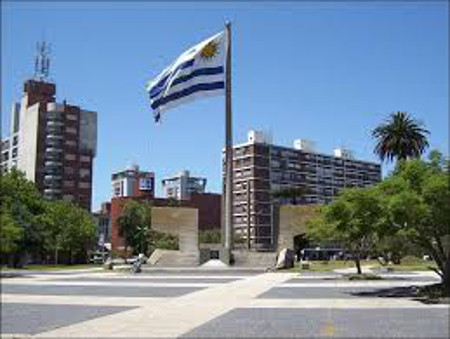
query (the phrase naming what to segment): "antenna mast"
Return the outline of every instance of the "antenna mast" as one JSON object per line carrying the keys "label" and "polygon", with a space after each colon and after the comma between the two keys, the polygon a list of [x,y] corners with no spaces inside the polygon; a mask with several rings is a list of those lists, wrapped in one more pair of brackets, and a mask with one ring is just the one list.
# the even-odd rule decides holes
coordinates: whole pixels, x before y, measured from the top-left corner
{"label": "antenna mast", "polygon": [[35,59],[35,75],[34,75],[36,80],[43,81],[48,80],[50,71],[50,45],[43,41],[37,43],[37,51]]}

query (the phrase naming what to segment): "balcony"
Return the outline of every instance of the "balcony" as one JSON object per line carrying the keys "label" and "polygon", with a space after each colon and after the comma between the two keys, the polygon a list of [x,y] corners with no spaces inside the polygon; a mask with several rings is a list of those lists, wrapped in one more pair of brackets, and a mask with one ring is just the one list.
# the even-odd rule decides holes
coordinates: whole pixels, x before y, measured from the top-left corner
{"label": "balcony", "polygon": [[48,188],[44,189],[44,195],[49,195],[58,194],[62,192],[63,191],[59,188]]}
{"label": "balcony", "polygon": [[62,178],[62,176],[57,174],[46,174],[44,177],[44,179],[45,181],[50,180],[61,180]]}
{"label": "balcony", "polygon": [[62,166],[62,162],[60,161],[45,161],[44,166],[47,167],[58,166]]}
{"label": "balcony", "polygon": [[57,145],[52,145],[52,147],[47,147],[45,150],[46,153],[61,153],[63,151],[62,148],[58,147],[54,147]]}
{"label": "balcony", "polygon": [[60,120],[53,119],[51,120],[47,120],[47,125],[48,127],[52,127],[54,126],[56,127],[60,127],[64,126],[64,122],[63,122]]}
{"label": "balcony", "polygon": [[59,135],[54,132],[49,132],[46,137],[48,139],[57,139],[62,140],[63,138],[63,136],[61,135]]}

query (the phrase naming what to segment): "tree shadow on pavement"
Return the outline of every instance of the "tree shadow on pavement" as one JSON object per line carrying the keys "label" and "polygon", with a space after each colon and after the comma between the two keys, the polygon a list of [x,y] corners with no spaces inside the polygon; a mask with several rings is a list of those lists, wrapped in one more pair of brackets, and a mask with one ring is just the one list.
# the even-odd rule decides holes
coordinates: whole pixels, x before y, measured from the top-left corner
{"label": "tree shadow on pavement", "polygon": [[411,298],[418,297],[419,292],[419,288],[415,286],[408,286],[406,287],[397,287],[378,289],[369,291],[351,292],[350,294],[355,296],[368,297],[372,297],[395,298]]}
{"label": "tree shadow on pavement", "polygon": [[[423,286],[416,286],[398,287],[378,289],[369,291],[351,292],[350,294],[354,296],[365,297],[371,297],[394,298],[409,298],[413,300],[421,302],[425,304],[445,304],[449,301],[442,295],[436,294],[435,290],[439,290],[441,284],[433,284],[435,285]],[[432,293],[429,292],[431,289]]]}

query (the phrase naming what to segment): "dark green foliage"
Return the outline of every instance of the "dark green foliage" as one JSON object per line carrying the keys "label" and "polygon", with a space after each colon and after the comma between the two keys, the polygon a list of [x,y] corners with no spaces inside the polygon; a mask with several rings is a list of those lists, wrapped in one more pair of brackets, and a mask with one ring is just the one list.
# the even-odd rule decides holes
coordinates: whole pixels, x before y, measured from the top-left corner
{"label": "dark green foliage", "polygon": [[130,246],[133,250],[135,254],[141,253],[148,254],[149,246],[152,240],[151,223],[151,208],[150,203],[132,200],[127,202],[119,219],[120,235],[124,237],[126,243],[126,247]]}
{"label": "dark green foliage", "polygon": [[330,204],[322,208],[319,217],[308,222],[309,237],[317,241],[333,241],[340,244],[348,251],[352,254],[354,260],[359,274],[362,274],[360,263],[362,257],[372,252],[385,222],[384,215],[384,207],[383,202],[378,193],[374,188],[350,188],[342,191],[340,195]]}
{"label": "dark green foliage", "polygon": [[10,171],[1,175],[0,195],[1,207],[1,219],[2,223],[1,232],[2,239],[1,244],[1,252],[10,254],[13,266],[19,265],[26,255],[38,255],[53,251],[57,260],[57,252],[62,249],[73,254],[81,251],[85,251],[91,246],[95,236],[95,224],[88,212],[71,203],[59,201],[45,201],[32,182],[26,179],[23,173],[15,169],[11,169]]}
{"label": "dark green foliage", "polygon": [[220,229],[216,229],[214,230],[209,230],[199,231],[198,238],[199,236],[199,243],[205,243],[216,244],[221,243],[221,231]]}
{"label": "dark green foliage", "polygon": [[338,198],[329,205],[322,208],[319,217],[310,222],[310,236],[320,239],[335,239],[347,249],[356,255],[365,251],[381,254],[385,251],[401,256],[411,252],[416,253],[420,252],[430,255],[437,266],[436,272],[442,277],[445,286],[450,290],[450,175],[444,161],[438,159],[443,157],[434,151],[430,163],[419,159],[403,160],[398,162],[396,168],[390,176],[374,187],[361,189],[348,189],[343,191]]}
{"label": "dark green foliage", "polygon": [[177,236],[172,235],[155,231],[152,232],[153,236],[153,246],[158,249],[173,250],[179,250],[179,240]]}

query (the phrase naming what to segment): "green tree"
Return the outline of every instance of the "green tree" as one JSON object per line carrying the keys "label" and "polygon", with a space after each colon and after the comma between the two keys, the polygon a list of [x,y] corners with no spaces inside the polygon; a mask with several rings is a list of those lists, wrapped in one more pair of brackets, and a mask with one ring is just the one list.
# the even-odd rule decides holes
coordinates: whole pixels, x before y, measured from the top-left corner
{"label": "green tree", "polygon": [[[14,248],[14,253],[10,257],[12,266],[16,266],[21,264],[27,254],[32,253],[39,253],[43,251],[43,246],[45,234],[43,227],[38,221],[38,217],[44,210],[44,202],[34,183],[26,179],[24,174],[13,167],[9,172],[2,173],[0,177],[1,182],[0,189],[0,195],[2,219],[2,225],[7,227],[2,227],[2,233],[13,235],[9,239],[9,249]],[[17,226],[22,231],[17,231]],[[3,219],[5,219],[5,224],[3,224]],[[2,247],[2,251],[6,251]]]}
{"label": "green tree", "polygon": [[376,140],[375,152],[382,161],[392,161],[394,158],[398,160],[405,160],[411,158],[416,158],[421,156],[428,146],[428,141],[426,136],[430,132],[423,127],[421,123],[412,118],[409,113],[398,111],[391,114],[389,119],[384,123],[375,128],[372,132],[372,135]]}
{"label": "green tree", "polygon": [[386,222],[383,217],[383,201],[375,188],[350,188],[342,191],[340,195],[331,203],[321,209],[318,217],[308,222],[308,236],[314,240],[321,242],[325,241],[338,243],[351,253],[357,269],[358,274],[362,274],[361,265],[361,258],[373,251],[377,238],[382,236],[382,224]]}
{"label": "green tree", "polygon": [[126,250],[129,246],[133,249],[135,253],[143,253],[148,254],[148,250],[152,240],[151,223],[151,207],[148,202],[144,202],[132,200],[127,202],[123,209],[122,213],[118,219],[120,234],[124,238]]}
{"label": "green tree", "polygon": [[437,266],[437,272],[442,278],[445,286],[450,290],[450,179],[448,169],[442,165],[436,167],[436,162],[426,162],[422,160],[416,159],[399,163],[393,174],[379,185],[380,190],[384,193],[388,200],[387,212],[390,220],[390,227],[395,230],[402,230],[414,244],[430,254]]}
{"label": "green tree", "polygon": [[51,201],[46,204],[46,209],[45,213],[41,215],[39,221],[44,225],[46,230],[45,245],[46,249],[54,252],[55,264],[58,264],[58,253],[62,250],[69,251],[70,255],[70,263],[73,263],[73,257],[76,253],[85,252],[92,246],[95,238],[96,226],[92,216],[85,210],[69,202],[61,201]]}
{"label": "green tree", "polygon": [[0,219],[1,223],[0,234],[0,253],[11,253],[17,250],[18,247],[17,242],[22,238],[23,234],[23,230],[17,223],[14,219],[9,210],[7,210],[5,206],[2,206],[1,209]]}

